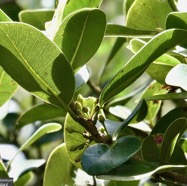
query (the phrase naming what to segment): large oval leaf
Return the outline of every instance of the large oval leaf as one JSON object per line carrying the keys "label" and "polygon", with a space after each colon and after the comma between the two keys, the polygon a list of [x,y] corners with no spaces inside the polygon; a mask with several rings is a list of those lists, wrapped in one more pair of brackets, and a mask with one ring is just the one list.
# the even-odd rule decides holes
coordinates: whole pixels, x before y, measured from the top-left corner
{"label": "large oval leaf", "polygon": [[69,64],[62,53],[55,44],[51,41],[43,34],[38,30],[31,26],[21,23],[0,23],[0,57],[1,59],[0,64],[9,75],[15,80],[24,88],[28,91],[32,93],[36,96],[45,101],[62,107],[70,103],[74,93],[75,82],[72,70]]}
{"label": "large oval leaf", "polygon": [[97,175],[102,174],[111,170],[115,168],[125,162],[130,158],[136,153],[140,150],[141,143],[138,138],[131,136],[125,136],[127,137],[122,137],[117,139],[111,147],[106,144],[96,144],[87,148],[82,157],[82,161],[81,161],[83,169],[89,174],[92,175]]}
{"label": "large oval leaf", "polygon": [[79,68],[85,64],[95,53],[100,45],[101,42],[103,38],[106,26],[106,19],[105,14],[101,11],[97,9],[84,9],[79,11],[78,11],[71,14],[63,21],[54,39],[54,41],[62,50],[72,66],[73,70],[75,70]]}
{"label": "large oval leaf", "polygon": [[153,61],[166,52],[171,48],[172,48],[176,45],[181,43],[185,43],[187,40],[187,31],[179,29],[172,29],[163,32],[159,34],[151,40],[136,54],[132,57],[129,61],[105,87],[100,96],[100,103],[103,104],[108,101],[114,96],[130,85],[132,83],[139,77],[142,75],[142,74],[148,67]]}
{"label": "large oval leaf", "polygon": [[167,16],[172,10],[168,1],[151,0],[136,0],[132,5],[129,10],[127,16],[127,26],[136,29],[140,29],[144,30],[149,29],[149,30],[164,29],[165,27],[165,23]]}
{"label": "large oval leaf", "polygon": [[69,157],[66,150],[65,144],[61,144],[52,151],[48,159],[47,164],[45,169],[43,186],[64,185],[73,185],[74,182],[71,173],[72,173],[72,169],[73,167],[69,159]]}

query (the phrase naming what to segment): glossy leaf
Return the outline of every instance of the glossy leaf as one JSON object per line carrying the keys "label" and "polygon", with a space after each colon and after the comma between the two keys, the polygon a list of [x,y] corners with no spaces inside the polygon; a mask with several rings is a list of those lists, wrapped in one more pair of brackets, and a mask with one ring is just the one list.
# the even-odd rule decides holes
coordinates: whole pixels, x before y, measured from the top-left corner
{"label": "glossy leaf", "polygon": [[167,75],[165,80],[168,85],[170,85],[180,87],[185,90],[187,91],[187,83],[186,85],[187,79],[187,65],[185,64],[180,64],[171,69]]}
{"label": "glossy leaf", "polygon": [[7,17],[9,16],[7,15],[0,9],[0,22],[3,21],[11,22],[12,21],[11,18]]}
{"label": "glossy leaf", "polygon": [[20,176],[29,171],[37,168],[41,166],[45,163],[45,160],[43,159],[39,159],[35,160],[33,159],[25,160],[22,159],[20,160],[13,161],[10,167],[9,173],[10,177],[12,177],[14,181],[17,181]]}
{"label": "glossy leaf", "polygon": [[112,97],[119,93],[127,87],[132,83],[139,77],[142,75],[142,74],[148,67],[152,62],[171,48],[178,44],[183,43],[186,41],[187,31],[178,29],[172,29],[163,32],[154,37],[153,39],[148,42],[146,46],[145,46],[136,54],[131,58],[128,62],[105,87],[100,96],[100,103],[103,104],[110,100]]}
{"label": "glossy leaf", "polygon": [[125,162],[139,151],[140,149],[141,144],[138,138],[131,136],[125,136],[127,137],[122,137],[117,139],[112,145],[111,147],[106,144],[96,144],[87,148],[82,157],[82,159],[81,163],[83,168],[88,174],[93,175],[97,175],[102,174],[111,170],[115,168]]}
{"label": "glossy leaf", "polygon": [[1,68],[3,67],[0,67],[0,107],[5,103],[13,96],[16,91],[18,86],[16,82]]}
{"label": "glossy leaf", "polygon": [[160,166],[157,164],[145,161],[133,159],[130,159],[130,160],[126,162],[120,166],[114,169],[109,172],[99,176],[96,176],[101,179],[113,180],[122,181],[128,181],[139,180],[150,177],[150,176],[154,174],[159,173],[175,170],[181,169],[182,168],[186,168],[186,166],[184,165],[166,165]]}
{"label": "glossy leaf", "polygon": [[179,143],[180,147],[182,148],[184,153],[185,153],[186,156],[187,154],[187,139],[185,138],[181,138],[183,139],[180,139],[178,143]]}
{"label": "glossy leaf", "polygon": [[19,13],[19,19],[20,21],[31,25],[41,30],[45,30],[45,23],[51,20],[53,16],[54,12],[54,10],[44,10],[41,9],[37,10],[24,10]]}
{"label": "glossy leaf", "polygon": [[38,30],[28,25],[21,23],[0,23],[0,46],[0,57],[1,59],[0,64],[8,74],[24,88],[36,96],[45,101],[62,107],[67,107],[67,104],[69,104],[73,96],[74,92],[74,78],[72,70],[69,64],[59,49],[45,36]]}
{"label": "glossy leaf", "polygon": [[106,24],[106,19],[105,15],[102,11],[92,8],[94,9],[84,9],[73,13],[68,16],[62,23],[54,39],[55,43],[60,47],[65,55],[69,61],[74,71],[75,71],[86,63],[87,63],[90,58],[94,55],[99,47],[104,35]]}
{"label": "glossy leaf", "polygon": [[16,153],[14,157],[11,161],[9,165],[9,167],[12,163],[17,154],[22,151],[29,147],[31,145],[40,138],[44,135],[50,133],[55,132],[61,129],[63,127],[59,124],[55,123],[48,123],[50,124],[46,124],[41,127],[29,138],[25,142],[19,149],[17,153]]}
{"label": "glossy leaf", "polygon": [[16,186],[29,185],[29,183],[32,179],[33,178],[33,174],[30,172],[32,171],[29,172],[24,174],[20,176],[18,180],[14,182],[14,185]]}
{"label": "glossy leaf", "polygon": [[[82,154],[87,147],[89,146],[88,139],[84,138],[83,134],[85,134],[85,129],[77,122],[73,120],[69,114],[68,113],[65,119],[64,136],[64,138],[68,154],[71,161],[76,167],[81,168],[81,166],[80,162]],[[96,98],[92,97],[84,98],[81,96],[82,107],[87,107],[89,111],[88,115],[86,114],[84,115],[90,118],[92,117],[91,114],[94,113]],[[81,107],[80,110],[82,109]]]}
{"label": "glossy leaf", "polygon": [[98,8],[103,0],[78,0],[80,1],[74,0],[72,0],[68,2],[66,6],[64,11],[63,18],[64,18],[70,14],[78,10],[85,8]]}
{"label": "glossy leaf", "polygon": [[26,124],[33,123],[37,121],[44,121],[58,117],[64,117],[66,115],[67,111],[66,111],[62,108],[61,108],[46,104],[42,104],[38,105],[25,112],[25,113],[18,118],[17,123],[18,123],[17,128],[20,128],[26,125]]}
{"label": "glossy leaf", "polygon": [[65,144],[61,144],[52,151],[48,159],[45,169],[44,177],[43,186],[64,185],[73,185],[74,182],[72,178],[72,168],[73,168],[66,150]]}
{"label": "glossy leaf", "polygon": [[105,36],[106,37],[121,37],[132,38],[136,37],[141,38],[152,38],[155,34],[156,36],[157,32],[145,30],[144,32],[144,30],[140,30],[134,29],[120,25],[108,24],[106,29]]}
{"label": "glossy leaf", "polygon": [[154,30],[161,29],[165,29],[165,23],[167,16],[172,10],[168,1],[164,1],[152,0],[151,1],[147,0],[136,0],[132,5],[128,12],[127,17],[127,26],[131,28],[138,29],[147,30],[145,29]]}
{"label": "glossy leaf", "polygon": [[167,29],[174,28],[178,28],[187,29],[187,13],[185,12],[172,12],[168,15],[166,23],[166,27]]}
{"label": "glossy leaf", "polygon": [[142,120],[143,120],[147,113],[147,106],[144,100],[140,100],[140,101],[133,111],[132,112],[128,117],[116,130],[113,135],[113,137],[114,139],[121,135],[121,132],[122,134],[124,130],[127,126],[133,119],[138,122]]}
{"label": "glossy leaf", "polygon": [[187,118],[187,108],[185,107],[178,107],[170,111],[159,120],[153,129],[151,133],[152,135],[155,134],[159,133],[164,134],[169,126],[170,126],[171,123],[179,118]]}
{"label": "glossy leaf", "polygon": [[164,136],[162,144],[161,152],[160,157],[161,163],[169,163],[170,160],[172,156],[177,142],[180,138],[183,133],[184,133],[187,128],[187,119],[185,118],[180,118],[176,120],[172,122],[172,123],[168,128],[165,133]]}
{"label": "glossy leaf", "polygon": [[[146,71],[151,77],[160,83],[165,84],[165,79],[167,74],[175,65],[180,64],[180,61],[176,59],[177,58],[171,56],[167,54],[163,54],[163,55],[157,58],[154,62],[150,64]],[[130,42],[131,50],[135,53],[139,51],[139,50],[147,43],[139,39],[132,39]]]}

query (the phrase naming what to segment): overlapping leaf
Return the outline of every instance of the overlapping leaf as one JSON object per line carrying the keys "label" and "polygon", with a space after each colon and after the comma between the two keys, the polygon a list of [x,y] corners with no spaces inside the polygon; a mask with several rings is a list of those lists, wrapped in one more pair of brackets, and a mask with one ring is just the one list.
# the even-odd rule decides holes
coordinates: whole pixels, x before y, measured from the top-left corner
{"label": "overlapping leaf", "polygon": [[1,59],[0,64],[8,74],[24,88],[36,96],[45,101],[62,107],[67,107],[67,104],[69,104],[73,96],[74,92],[74,78],[72,70],[68,62],[64,56],[55,44],[51,41],[38,30],[28,25],[21,23],[0,23],[0,57]]}

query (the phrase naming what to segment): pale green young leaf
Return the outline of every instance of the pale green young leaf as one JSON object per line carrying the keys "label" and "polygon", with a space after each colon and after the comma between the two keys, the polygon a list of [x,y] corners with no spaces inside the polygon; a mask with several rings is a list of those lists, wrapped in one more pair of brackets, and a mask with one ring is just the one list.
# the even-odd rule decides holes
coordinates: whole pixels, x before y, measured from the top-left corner
{"label": "pale green young leaf", "polygon": [[7,15],[0,9],[0,22],[3,21],[11,22],[12,21],[11,18],[7,17],[9,16]]}

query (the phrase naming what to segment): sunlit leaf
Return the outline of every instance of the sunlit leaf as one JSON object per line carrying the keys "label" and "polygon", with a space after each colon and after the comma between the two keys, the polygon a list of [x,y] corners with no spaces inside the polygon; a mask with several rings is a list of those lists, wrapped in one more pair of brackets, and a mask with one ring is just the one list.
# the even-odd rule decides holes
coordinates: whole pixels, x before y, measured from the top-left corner
{"label": "sunlit leaf", "polygon": [[7,16],[9,15],[6,15],[0,8],[0,21],[8,21],[6,22],[13,21]]}
{"label": "sunlit leaf", "polygon": [[74,92],[74,78],[72,70],[68,62],[63,55],[56,45],[52,42],[38,30],[28,25],[21,23],[0,23],[0,57],[1,59],[0,64],[8,74],[24,88],[36,96],[45,101],[63,107],[67,107],[67,104],[69,104],[73,96]]}
{"label": "sunlit leaf", "polygon": [[138,29],[146,30],[147,29],[151,30],[164,29],[165,27],[165,23],[167,16],[172,10],[168,1],[151,0],[136,0],[132,5],[128,12],[127,17],[127,26],[131,28]]}
{"label": "sunlit leaf", "polygon": [[55,43],[60,47],[65,55],[69,61],[74,71],[76,70],[88,62],[88,61],[95,53],[98,49],[103,38],[105,30],[106,24],[106,19],[105,15],[101,10],[92,8],[94,9],[84,9],[73,13],[68,16],[62,23],[54,39]]}
{"label": "sunlit leaf", "polygon": [[139,77],[142,75],[142,74],[148,67],[152,62],[171,48],[178,44],[183,43],[186,41],[187,31],[178,29],[170,29],[172,30],[168,30],[161,33],[156,36],[145,45],[139,52],[132,57],[129,61],[114,77],[105,87],[100,96],[100,103],[103,104],[110,100],[112,97],[119,93],[127,87],[132,83]]}
{"label": "sunlit leaf", "polygon": [[46,10],[38,9],[40,10],[24,10],[19,13],[19,19],[20,21],[31,25],[41,30],[45,30],[45,24],[46,22],[51,20],[53,16],[54,12],[54,10],[48,10],[44,9]]}
{"label": "sunlit leaf", "polygon": [[73,182],[72,172],[72,168],[73,168],[66,150],[65,144],[61,144],[52,151],[48,159],[45,169],[44,177],[43,186],[62,185],[73,185],[74,181]]}

